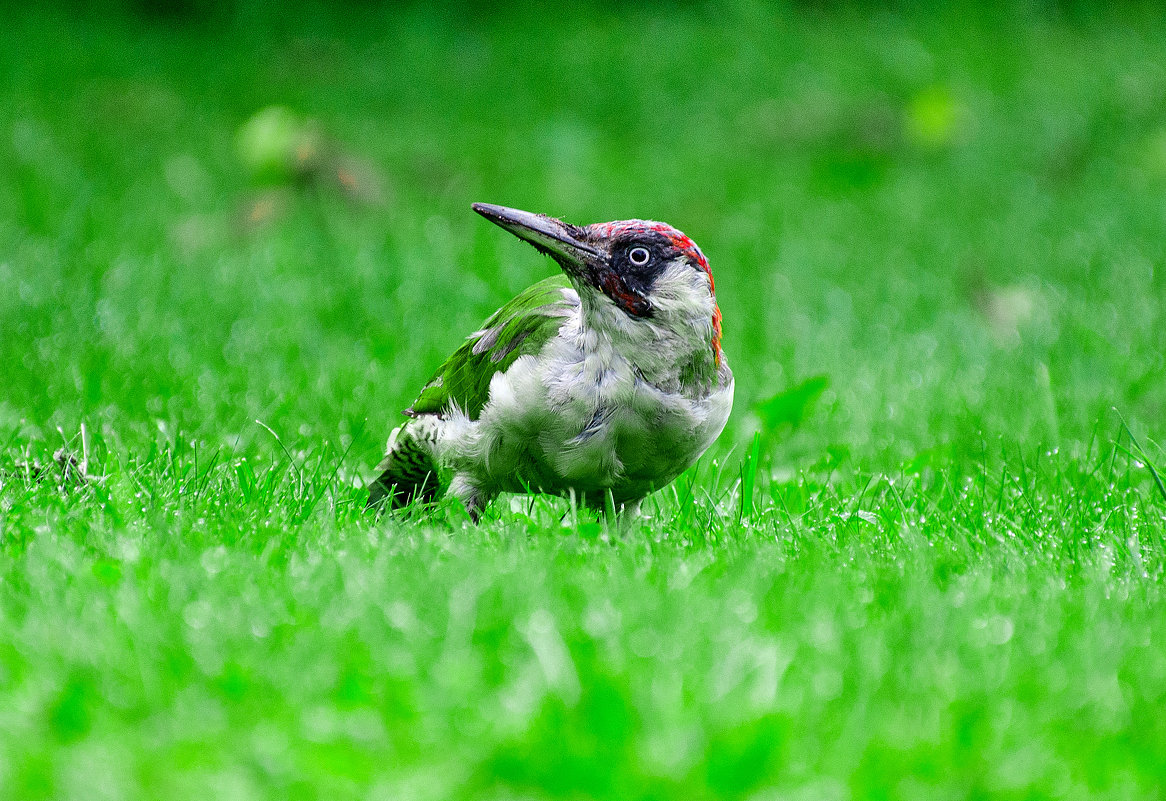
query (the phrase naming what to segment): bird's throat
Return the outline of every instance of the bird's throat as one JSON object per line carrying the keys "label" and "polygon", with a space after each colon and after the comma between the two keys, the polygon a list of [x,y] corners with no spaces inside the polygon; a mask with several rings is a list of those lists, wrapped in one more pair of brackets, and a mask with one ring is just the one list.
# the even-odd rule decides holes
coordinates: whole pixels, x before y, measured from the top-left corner
{"label": "bird's throat", "polygon": [[651,318],[653,310],[651,302],[638,290],[630,286],[624,277],[607,267],[603,267],[598,270],[596,278],[596,286],[619,307],[624,313],[637,318]]}

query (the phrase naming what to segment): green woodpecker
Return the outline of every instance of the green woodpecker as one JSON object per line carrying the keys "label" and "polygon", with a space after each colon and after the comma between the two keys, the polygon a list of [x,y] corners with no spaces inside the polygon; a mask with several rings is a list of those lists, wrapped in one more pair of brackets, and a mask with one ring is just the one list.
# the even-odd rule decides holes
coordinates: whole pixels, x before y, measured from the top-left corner
{"label": "green woodpecker", "polygon": [[370,486],[369,506],[382,507],[432,500],[447,491],[461,501],[475,520],[499,492],[544,492],[575,496],[580,502],[600,508],[635,508],[646,495],[665,486],[696,461],[720,434],[731,411],[735,381],[721,346],[721,318],[708,261],[690,237],[663,223],[630,219],[578,227],[550,217],[488,204],[474,204],[474,210],[555,260],[564,272],[533,285],[499,309],[444,362],[404,414],[410,418],[391,433],[377,479]]}

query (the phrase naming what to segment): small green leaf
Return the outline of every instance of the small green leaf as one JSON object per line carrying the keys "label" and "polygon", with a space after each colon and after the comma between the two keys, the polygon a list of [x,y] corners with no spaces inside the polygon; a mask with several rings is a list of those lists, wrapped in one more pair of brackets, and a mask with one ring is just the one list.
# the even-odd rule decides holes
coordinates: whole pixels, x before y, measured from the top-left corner
{"label": "small green leaf", "polygon": [[796,429],[811,412],[816,401],[829,385],[829,378],[825,375],[817,375],[766,400],[755,404],[754,409],[760,419],[765,432],[770,433],[784,425],[788,425]]}

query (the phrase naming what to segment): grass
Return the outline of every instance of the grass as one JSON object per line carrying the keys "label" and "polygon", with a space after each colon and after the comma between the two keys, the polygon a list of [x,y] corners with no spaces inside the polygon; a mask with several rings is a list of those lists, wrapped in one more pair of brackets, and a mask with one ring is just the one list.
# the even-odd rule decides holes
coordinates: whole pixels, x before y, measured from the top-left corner
{"label": "grass", "polygon": [[[1159,65],[1166,29],[1159,18],[1097,9],[874,13],[713,3],[612,11],[571,3],[535,14],[499,10],[469,26],[458,9],[216,10],[194,3],[176,20],[130,11],[12,11],[0,32],[0,561],[0,795],[7,798],[758,799],[1159,798],[1166,753],[1166,622],[1161,595],[1166,556],[1166,380],[1166,73]],[[666,219],[696,238],[713,264],[738,395],[729,429],[706,459],[647,505],[648,517],[619,528],[548,497],[499,502],[477,527],[454,504],[378,522],[363,514],[363,490],[389,429],[440,360],[493,309],[553,266],[468,211],[480,199],[588,221],[636,216]],[[238,140],[248,119],[271,104],[291,109],[291,136],[316,136],[315,178],[295,180]]]}

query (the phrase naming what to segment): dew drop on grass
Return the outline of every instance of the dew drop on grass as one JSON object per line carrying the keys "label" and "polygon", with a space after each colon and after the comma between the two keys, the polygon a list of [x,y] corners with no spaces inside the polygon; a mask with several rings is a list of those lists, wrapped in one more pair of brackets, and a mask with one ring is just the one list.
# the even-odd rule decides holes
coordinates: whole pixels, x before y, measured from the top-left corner
{"label": "dew drop on grass", "polygon": [[385,611],[385,616],[391,626],[400,631],[407,633],[414,631],[419,623],[412,606],[403,600],[399,600],[390,604]]}
{"label": "dew drop on grass", "polygon": [[1014,625],[1012,619],[1003,615],[993,615],[986,618],[977,619],[973,623],[973,628],[982,633],[983,642],[992,645],[1003,645],[1010,641],[1014,632]]}
{"label": "dew drop on grass", "polygon": [[203,568],[209,576],[214,576],[223,570],[227,562],[228,554],[226,547],[222,545],[219,545],[205,550],[200,558],[200,562]]}
{"label": "dew drop on grass", "polygon": [[196,630],[200,630],[206,627],[213,617],[214,611],[212,606],[208,601],[202,600],[197,600],[189,603],[183,608],[183,618],[186,624],[191,628]]}

